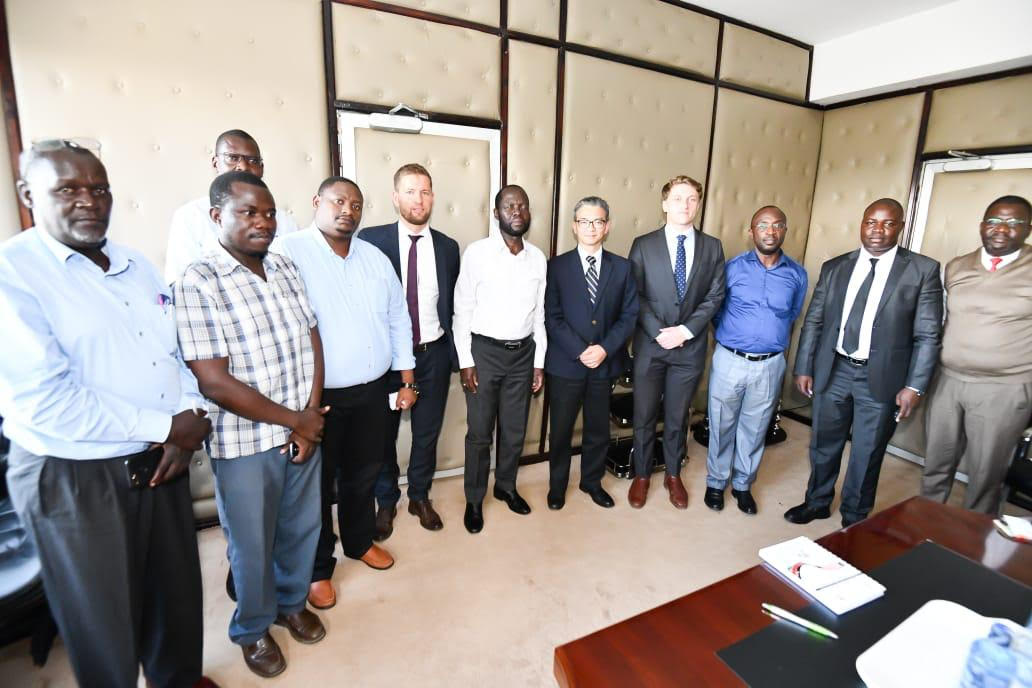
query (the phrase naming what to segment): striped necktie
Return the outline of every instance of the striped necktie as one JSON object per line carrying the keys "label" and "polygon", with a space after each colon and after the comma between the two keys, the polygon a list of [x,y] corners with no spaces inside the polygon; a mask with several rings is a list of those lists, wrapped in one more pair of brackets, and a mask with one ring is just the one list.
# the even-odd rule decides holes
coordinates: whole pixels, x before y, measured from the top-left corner
{"label": "striped necktie", "polygon": [[596,256],[587,256],[586,259],[589,265],[586,275],[586,280],[590,302],[594,305],[597,297],[598,281],[598,273],[596,267]]}

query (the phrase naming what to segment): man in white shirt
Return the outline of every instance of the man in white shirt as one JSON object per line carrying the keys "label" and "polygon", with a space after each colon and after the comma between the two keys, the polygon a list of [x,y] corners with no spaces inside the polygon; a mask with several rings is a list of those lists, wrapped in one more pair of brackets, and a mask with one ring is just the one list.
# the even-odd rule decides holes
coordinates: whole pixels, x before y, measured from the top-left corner
{"label": "man in white shirt", "polygon": [[519,514],[530,514],[530,507],[516,490],[517,469],[524,441],[531,393],[537,393],[543,385],[546,344],[544,301],[547,268],[544,253],[522,239],[532,226],[528,195],[520,186],[510,185],[501,189],[495,197],[494,217],[498,220],[500,234],[476,241],[466,248],[455,290],[453,329],[461,379],[467,402],[467,426],[464,479],[467,504],[463,523],[471,534],[483,529],[482,501],[486,493],[493,430],[497,418],[500,434],[493,495]]}
{"label": "man in white shirt", "polygon": [[[218,228],[210,217],[210,205],[208,197],[204,195],[185,204],[174,212],[170,226],[164,274],[165,281],[169,284],[177,282],[188,265],[218,248]],[[215,176],[231,171],[245,171],[261,178],[264,172],[264,163],[257,143],[253,137],[243,130],[234,129],[221,133],[216,141],[214,154],[211,161]],[[277,236],[283,236],[297,230],[297,226],[290,214],[277,208]]]}

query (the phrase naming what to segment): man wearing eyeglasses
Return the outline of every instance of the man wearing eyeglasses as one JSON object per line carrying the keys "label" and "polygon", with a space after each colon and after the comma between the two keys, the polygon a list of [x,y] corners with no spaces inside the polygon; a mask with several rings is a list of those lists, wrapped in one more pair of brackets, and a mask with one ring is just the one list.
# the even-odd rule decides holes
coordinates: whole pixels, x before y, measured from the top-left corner
{"label": "man wearing eyeglasses", "polygon": [[788,231],[786,215],[776,206],[766,206],[756,211],[751,220],[749,232],[755,248],[728,261],[725,267],[726,293],[722,307],[715,319],[717,344],[712,359],[708,388],[709,441],[704,502],[709,508],[719,511],[724,507],[724,493],[729,480],[739,509],[746,514],[757,514],[757,506],[750,489],[759,468],[769,423],[777,404],[786,367],[784,351],[788,348],[792,324],[801,311],[807,288],[807,272],[780,249]]}
{"label": "man wearing eyeglasses", "polygon": [[948,499],[961,456],[966,456],[968,482],[964,499],[965,508],[991,514],[999,513],[1001,488],[1019,434],[1029,423],[1032,412],[1032,282],[1032,248],[1026,242],[1029,236],[1032,208],[1026,198],[1010,195],[998,198],[987,207],[979,229],[983,247],[949,261],[945,271],[946,314],[939,374],[930,393],[926,422],[928,440],[922,482],[921,495],[944,502]]}
{"label": "man wearing eyeglasses", "polygon": [[[164,274],[166,282],[170,284],[177,282],[189,264],[218,249],[218,228],[211,219],[209,198],[205,195],[183,205],[174,212],[170,226]],[[238,128],[219,134],[211,161],[215,176],[231,171],[245,171],[261,178],[264,172],[264,163],[256,140],[248,133]],[[282,237],[298,229],[292,216],[281,209],[276,209],[277,236]]]}

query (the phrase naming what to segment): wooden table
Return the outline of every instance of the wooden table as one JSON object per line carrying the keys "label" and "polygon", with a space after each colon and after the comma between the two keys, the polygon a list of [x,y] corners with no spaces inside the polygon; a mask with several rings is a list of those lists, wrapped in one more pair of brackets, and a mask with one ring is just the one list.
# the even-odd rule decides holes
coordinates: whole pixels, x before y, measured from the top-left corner
{"label": "wooden table", "polygon": [[[561,688],[712,686],[740,686],[742,682],[714,653],[752,634],[774,621],[759,612],[761,602],[769,602],[790,610],[799,610],[812,602],[761,566],[755,566],[698,591],[557,648],[555,652],[554,673]],[[863,571],[869,571],[928,539],[1025,584],[1032,585],[1032,545],[1017,545],[1006,562],[989,562],[985,560],[987,538],[999,539],[1001,545],[1010,543],[996,533],[988,516],[914,497],[894,506],[858,524],[823,537],[817,542]]]}

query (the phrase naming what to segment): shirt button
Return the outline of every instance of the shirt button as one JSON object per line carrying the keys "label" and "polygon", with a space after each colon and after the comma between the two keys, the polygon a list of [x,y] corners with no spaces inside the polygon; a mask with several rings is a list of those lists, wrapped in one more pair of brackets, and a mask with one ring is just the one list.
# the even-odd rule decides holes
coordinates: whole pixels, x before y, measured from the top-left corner
{"label": "shirt button", "polygon": [[592,320],[591,323],[592,325],[596,325],[597,323],[597,321],[596,320]]}
{"label": "shirt button", "polygon": [[160,396],[160,398],[164,399],[165,397],[166,396],[162,393]]}
{"label": "shirt button", "polygon": [[126,301],[124,302],[127,307],[131,305],[130,304],[128,301]]}
{"label": "shirt button", "polygon": [[156,367],[156,362],[152,362],[152,366],[155,367]]}
{"label": "shirt button", "polygon": [[144,332],[140,331],[138,333],[140,337],[142,337]]}

